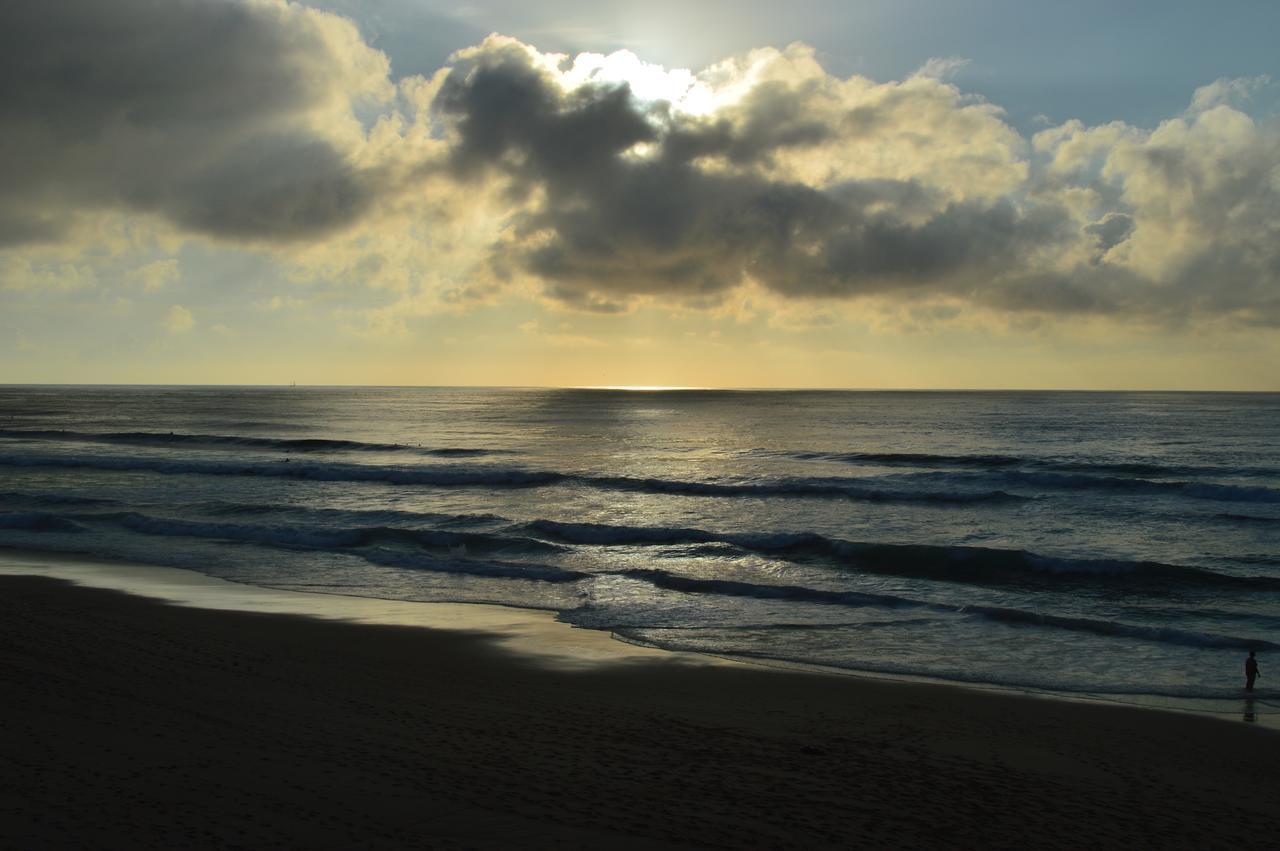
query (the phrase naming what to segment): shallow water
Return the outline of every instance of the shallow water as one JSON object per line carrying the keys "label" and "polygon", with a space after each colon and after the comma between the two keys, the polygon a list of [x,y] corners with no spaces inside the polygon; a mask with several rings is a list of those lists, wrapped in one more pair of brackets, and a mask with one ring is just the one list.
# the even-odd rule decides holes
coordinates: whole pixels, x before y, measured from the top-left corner
{"label": "shallow water", "polygon": [[0,545],[164,564],[264,586],[401,600],[478,601],[552,610],[563,620],[660,647],[1072,693],[1238,700],[1246,648],[1259,649],[1263,673],[1258,700],[1275,700],[1267,659],[1280,645],[1280,398],[1275,394],[904,393],[869,392],[0,387]]}

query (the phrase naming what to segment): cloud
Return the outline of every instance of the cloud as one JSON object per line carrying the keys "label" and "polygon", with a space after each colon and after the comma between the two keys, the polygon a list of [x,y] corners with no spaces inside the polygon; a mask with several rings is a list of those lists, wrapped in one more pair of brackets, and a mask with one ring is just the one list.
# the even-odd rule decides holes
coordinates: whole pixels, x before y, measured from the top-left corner
{"label": "cloud", "polygon": [[949,57],[935,57],[931,58],[915,72],[915,76],[937,79],[946,79],[955,75],[962,69],[970,64],[970,60],[962,57],[953,56]]}
{"label": "cloud", "polygon": [[1280,325],[1280,129],[1274,124],[1260,124],[1234,106],[1208,104],[1217,97],[1201,89],[1187,112],[1147,131],[1120,124],[1089,129],[1076,123],[1055,129],[1049,138],[1037,138],[1037,145],[1051,155],[1055,164],[1073,162],[1084,190],[1096,203],[1114,208],[1085,229],[1096,240],[1106,262],[1077,277],[1077,285],[1101,290],[1127,276],[1123,290],[1114,294],[1113,307],[1181,322],[1197,315],[1227,317],[1253,324]]}
{"label": "cloud", "polygon": [[97,274],[91,266],[73,263],[40,263],[12,254],[0,254],[0,290],[35,291],[71,291],[92,288],[97,282]]}
{"label": "cloud", "polygon": [[188,309],[180,305],[174,305],[168,311],[164,320],[164,327],[172,334],[181,334],[190,331],[195,325],[194,314]]}
{"label": "cloud", "polygon": [[536,339],[545,344],[553,347],[574,349],[587,348],[607,348],[608,344],[603,340],[580,334],[571,333],[571,326],[564,322],[558,331],[548,332],[541,331],[538,320],[529,320],[519,325],[518,329],[528,337]]}
{"label": "cloud", "polygon": [[171,258],[151,262],[141,266],[129,273],[129,279],[138,283],[147,291],[156,291],[164,288],[169,284],[179,279],[181,273],[179,261]]}
{"label": "cloud", "polygon": [[[457,56],[434,105],[451,132],[451,163],[463,180],[507,180],[513,198],[528,198],[507,238],[495,246],[493,261],[500,270],[514,267],[545,282],[548,296],[579,307],[610,312],[638,294],[706,299],[753,280],[774,292],[797,297],[843,297],[938,287],[971,287],[1020,262],[1028,253],[1071,237],[1067,216],[1055,206],[1023,203],[970,186],[962,173],[945,183],[930,180],[937,159],[960,158],[998,187],[1021,175],[1021,165],[1011,160],[1010,132],[987,105],[965,103],[955,88],[922,76],[889,88],[832,80],[816,65],[808,48],[757,52],[745,65],[717,69],[720,90],[733,90],[742,74],[756,81],[708,117],[685,114],[666,101],[640,101],[627,86],[589,83],[569,89],[557,76],[556,63],[509,39],[494,38]],[[905,123],[912,137],[954,126],[1001,140],[985,152],[989,164],[973,163],[960,142],[939,134],[934,150],[915,159],[899,149],[891,169],[868,173],[844,161],[817,180],[805,179],[796,157],[826,162],[827,148],[876,136],[887,150],[901,142]]]}
{"label": "cloud", "polygon": [[[646,302],[718,311],[750,291],[754,305],[798,305],[790,315],[819,317],[830,303],[961,309],[1039,317],[1094,315],[1173,325],[1198,317],[1280,326],[1280,127],[1249,116],[1246,103],[1266,80],[1219,80],[1193,93],[1186,111],[1153,128],[1068,121],[1025,138],[1007,122],[1001,109],[949,82],[960,60],[935,59],[901,82],[832,76],[805,45],[757,49],[698,71],[661,68],[627,52],[563,57],[499,35],[457,53],[435,74],[393,80],[388,62],[342,17],[280,0],[67,1],[58,5],[16,0],[0,7],[0,279],[7,290],[81,286],[94,276],[92,253],[34,255],[36,244],[68,244],[89,217],[112,216],[158,222],[188,238],[246,245],[276,260],[286,277],[312,287],[390,289],[397,299],[369,314],[382,333],[402,334],[406,318],[500,299],[534,297],[584,312],[625,313]],[[134,276],[150,289],[173,279],[178,267],[164,260]]]}
{"label": "cloud", "polygon": [[269,299],[260,300],[254,303],[254,307],[260,310],[270,312],[285,310],[297,310],[306,306],[306,300],[291,296],[274,295]]}
{"label": "cloud", "polygon": [[[546,297],[577,309],[617,313],[648,297],[710,307],[747,283],[788,299],[958,300],[976,308],[1050,315],[1097,314],[1176,324],[1196,315],[1278,325],[1280,134],[1233,106],[1259,83],[1222,81],[1198,91],[1186,113],[1148,131],[1118,122],[1097,128],[1070,121],[1025,140],[1005,122],[999,109],[938,78],[947,62],[895,84],[831,77],[804,46],[760,50],[672,83],[675,100],[641,96],[629,84],[576,73],[577,64],[506,38],[492,37],[482,45],[456,54],[433,103],[457,178],[479,186],[503,185],[512,203],[510,225],[492,245],[488,262],[496,278],[538,281]],[[661,91],[649,67],[644,68],[646,90]]]}
{"label": "cloud", "polygon": [[1193,114],[1205,111],[1221,105],[1240,106],[1246,103],[1259,91],[1264,89],[1271,84],[1270,77],[1263,75],[1244,78],[1222,78],[1195,90],[1188,112]]}
{"label": "cloud", "polygon": [[51,4],[30,0],[0,3],[0,245],[47,241],[65,234],[86,211],[107,210],[152,214],[185,231],[231,240],[286,241],[318,237],[361,216],[384,187],[385,174],[355,162],[364,135],[352,111],[361,104],[384,101],[393,94],[385,56],[364,44],[351,22],[281,0],[204,1],[72,0]]}
{"label": "cloud", "polygon": [[1095,262],[1101,261],[1109,250],[1125,241],[1132,234],[1134,227],[1134,221],[1132,217],[1123,213],[1109,212],[1103,218],[1084,227],[1083,231],[1096,239],[1098,247],[1098,253],[1095,258]]}

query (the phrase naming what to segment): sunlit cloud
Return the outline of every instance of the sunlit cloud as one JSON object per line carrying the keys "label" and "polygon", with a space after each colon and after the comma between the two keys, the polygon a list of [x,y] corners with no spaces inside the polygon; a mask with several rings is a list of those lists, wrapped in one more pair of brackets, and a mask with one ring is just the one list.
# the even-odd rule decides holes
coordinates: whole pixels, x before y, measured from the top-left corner
{"label": "sunlit cloud", "polygon": [[180,278],[180,263],[175,259],[170,258],[151,262],[140,266],[128,273],[129,278],[142,286],[145,291],[159,291]]}
{"label": "sunlit cloud", "polygon": [[177,334],[185,333],[193,329],[195,325],[194,313],[186,307],[179,305],[173,305],[165,316],[164,325],[170,333]]}

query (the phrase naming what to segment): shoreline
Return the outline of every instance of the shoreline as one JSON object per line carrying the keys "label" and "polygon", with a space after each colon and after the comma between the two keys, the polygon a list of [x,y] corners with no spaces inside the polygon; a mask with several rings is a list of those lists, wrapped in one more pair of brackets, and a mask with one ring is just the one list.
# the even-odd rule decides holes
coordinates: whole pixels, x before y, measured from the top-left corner
{"label": "shoreline", "polygon": [[[7,686],[0,760],[0,846],[187,847],[640,847],[1035,846],[1266,847],[1280,826],[1271,793],[1280,783],[1280,736],[1255,726],[1169,712],[720,663],[664,651],[637,653],[606,635],[550,622],[571,643],[539,658],[528,653],[529,612],[477,627],[476,611],[446,627],[362,623],[270,611],[187,607],[48,577],[0,575],[0,671]],[[573,656],[582,639],[614,645],[609,658]]]}
{"label": "shoreline", "polygon": [[189,569],[127,562],[84,555],[0,548],[0,576],[46,576],[89,587],[123,592],[172,605],[227,611],[273,613],[352,623],[485,632],[498,636],[505,647],[535,663],[568,667],[667,659],[691,665],[730,665],[783,673],[796,673],[882,683],[898,683],[1009,696],[1018,698],[1129,708],[1241,723],[1280,732],[1280,707],[1248,698],[1190,698],[1137,693],[1076,693],[992,683],[951,680],[927,676],[847,669],[770,658],[669,650],[600,630],[578,627],[556,620],[554,611],[510,606],[498,603],[403,601],[316,591],[286,590],[226,580]]}
{"label": "shoreline", "polygon": [[615,640],[609,632],[576,628],[555,620],[553,612],[484,603],[402,601],[331,593],[281,589],[231,581],[192,570],[85,556],[0,548],[0,576],[39,576],[62,580],[84,587],[115,591],[173,606],[218,611],[267,614],[311,618],[322,621],[490,634],[514,653],[543,664],[570,667],[676,657],[689,663],[728,664],[722,660],[700,654],[671,652]]}

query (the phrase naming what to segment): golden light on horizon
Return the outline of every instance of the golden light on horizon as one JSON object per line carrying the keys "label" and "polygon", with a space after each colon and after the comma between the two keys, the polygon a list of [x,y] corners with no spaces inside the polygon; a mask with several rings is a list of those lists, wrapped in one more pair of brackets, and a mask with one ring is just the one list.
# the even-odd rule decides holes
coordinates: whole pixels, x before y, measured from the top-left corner
{"label": "golden light on horizon", "polygon": [[572,389],[593,390],[605,390],[618,391],[641,392],[684,391],[711,389],[706,387],[671,385],[595,385],[593,386],[580,386]]}

